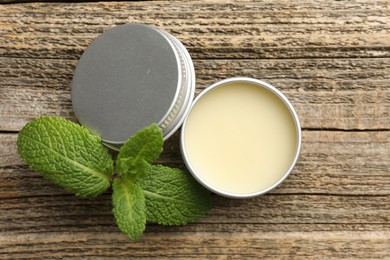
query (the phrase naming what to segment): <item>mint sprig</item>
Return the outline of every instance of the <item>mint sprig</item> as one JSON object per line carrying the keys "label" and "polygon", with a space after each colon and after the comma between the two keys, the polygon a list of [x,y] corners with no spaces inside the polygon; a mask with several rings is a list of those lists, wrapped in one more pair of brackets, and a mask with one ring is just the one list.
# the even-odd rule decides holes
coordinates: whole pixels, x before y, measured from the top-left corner
{"label": "mint sprig", "polygon": [[180,170],[163,166],[151,165],[161,154],[163,147],[163,135],[157,124],[153,124],[143,129],[133,136],[122,146],[116,161],[116,169],[118,176],[113,180],[114,167],[112,159],[107,149],[103,146],[100,138],[92,134],[82,126],[61,118],[44,116],[29,123],[20,131],[17,142],[19,154],[31,168],[41,173],[45,178],[83,198],[95,197],[105,191],[112,182],[113,190],[112,195],[113,213],[119,228],[131,239],[138,239],[145,229],[146,222],[152,222],[167,225],[179,225],[194,221],[204,216],[210,208],[210,194],[190,176]]}

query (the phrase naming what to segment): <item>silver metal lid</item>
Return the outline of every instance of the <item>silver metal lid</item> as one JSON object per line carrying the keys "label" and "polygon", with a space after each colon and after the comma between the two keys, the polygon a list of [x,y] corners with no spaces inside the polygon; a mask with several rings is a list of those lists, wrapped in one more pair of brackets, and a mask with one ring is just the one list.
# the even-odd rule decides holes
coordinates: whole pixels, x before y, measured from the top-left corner
{"label": "silver metal lid", "polygon": [[179,56],[172,43],[166,36],[158,30],[148,26],[139,24],[127,24],[114,27],[101,35],[88,47],[79,60],[72,82],[72,102],[75,113],[80,123],[101,137],[104,142],[115,145],[123,144],[129,137],[144,127],[154,122],[158,123],[163,120],[175,104],[182,82],[180,70],[181,69]]}

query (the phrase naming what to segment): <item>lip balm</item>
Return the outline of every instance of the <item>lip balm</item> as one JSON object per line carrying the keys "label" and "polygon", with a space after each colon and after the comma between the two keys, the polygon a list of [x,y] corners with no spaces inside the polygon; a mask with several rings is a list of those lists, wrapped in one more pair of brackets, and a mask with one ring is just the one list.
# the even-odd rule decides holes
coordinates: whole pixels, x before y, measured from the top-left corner
{"label": "lip balm", "polygon": [[279,185],[290,173],[298,158],[301,142],[301,131],[297,115],[291,104],[284,95],[271,85],[259,80],[248,78],[231,78],[216,83],[205,90],[196,98],[182,128],[181,139],[181,149],[184,160],[190,172],[200,183],[211,191],[227,197],[242,198],[257,196],[267,192]]}

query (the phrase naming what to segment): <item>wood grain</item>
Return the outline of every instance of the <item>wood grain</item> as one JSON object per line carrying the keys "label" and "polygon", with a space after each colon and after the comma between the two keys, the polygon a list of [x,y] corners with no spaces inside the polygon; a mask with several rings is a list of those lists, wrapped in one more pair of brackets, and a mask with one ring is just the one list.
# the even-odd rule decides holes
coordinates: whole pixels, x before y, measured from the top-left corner
{"label": "wood grain", "polygon": [[[237,201],[216,196],[213,197],[213,207],[206,217],[198,221],[198,225],[215,223],[234,224],[268,224],[272,225],[285,224],[300,224],[304,225],[319,224],[347,224],[384,225],[390,223],[390,208],[387,195],[379,196],[348,196],[326,195],[282,195],[272,194],[267,196]],[[2,231],[25,232],[84,231],[102,230],[110,226],[109,230],[120,232],[115,225],[111,210],[111,197],[108,193],[95,200],[83,200],[70,195],[24,197],[5,199],[0,207],[2,211],[8,212],[0,217],[1,222],[0,226]]]}
{"label": "wood grain", "polygon": [[[378,258],[390,256],[388,249],[390,222],[390,184],[388,148],[390,132],[340,132],[304,131],[303,138],[305,143],[298,166],[286,182],[269,195],[245,200],[236,200],[213,196],[213,208],[208,215],[196,224],[178,227],[167,227],[148,225],[145,235],[137,242],[130,242],[117,230],[111,212],[110,191],[95,200],[84,200],[76,198],[44,180],[40,175],[26,168],[16,154],[15,134],[0,134],[1,151],[0,158],[3,166],[0,170],[1,182],[0,191],[2,202],[0,210],[8,213],[0,216],[0,228],[3,232],[0,241],[0,252],[21,259],[31,254],[35,257],[109,257],[113,246],[121,252],[116,257],[153,257],[206,258],[214,256],[244,258],[273,256],[279,258],[290,256],[315,258],[319,253],[323,257],[371,257]],[[159,162],[180,167],[177,134],[165,146],[165,151]],[[357,157],[365,151],[366,158]],[[157,251],[150,251],[150,245]]]}
{"label": "wood grain", "polygon": [[[0,3],[15,3],[0,6],[0,259],[109,259],[169,258],[190,259],[390,259],[390,2],[386,0],[317,1],[306,0],[180,1],[137,1],[64,3],[0,0]],[[235,200],[213,195],[213,209],[200,221],[183,226],[171,227],[149,224],[140,241],[129,241],[117,228],[111,212],[110,189],[95,200],[81,200],[48,182],[30,168],[18,157],[16,145],[17,132],[29,121],[41,115],[58,115],[75,121],[70,96],[72,75],[78,60],[85,49],[99,34],[116,25],[130,22],[145,23],[166,30],[178,38],[188,49],[194,61],[197,77],[196,94],[220,79],[237,76],[247,76],[265,80],[279,89],[290,99],[297,111],[303,128],[301,153],[298,163],[286,181],[268,195],[244,200]],[[185,169],[179,147],[179,132],[165,143],[164,152],[158,162]]]}
{"label": "wood grain", "polygon": [[63,3],[47,3],[0,6],[0,21],[2,33],[0,40],[0,54],[13,57],[57,58],[70,59],[80,55],[90,41],[105,30],[115,25],[131,22],[150,24],[169,31],[185,44],[194,58],[211,59],[220,58],[309,58],[316,57],[335,58],[389,57],[388,35],[389,27],[388,19],[390,8],[388,1],[330,1],[319,4],[309,0],[296,2],[267,0],[255,2],[249,1],[227,3],[220,1],[207,2],[199,1],[177,2],[173,1],[139,2],[108,2],[75,4]]}
{"label": "wood grain", "polygon": [[[0,253],[15,258],[66,257],[109,257],[113,247],[121,252],[116,257],[177,257],[184,258],[195,257],[199,258],[216,256],[225,257],[285,257],[289,256],[314,258],[320,255],[324,257],[369,257],[380,258],[389,256],[388,246],[390,227],[389,181],[390,176],[386,167],[389,165],[388,150],[389,132],[372,132],[364,133],[308,131],[303,134],[307,144],[302,153],[301,162],[309,164],[315,169],[319,162],[324,162],[311,178],[299,174],[293,173],[282,186],[267,196],[244,200],[236,200],[213,196],[213,208],[208,215],[196,224],[178,227],[166,227],[149,225],[145,234],[139,242],[131,242],[117,230],[111,212],[110,191],[95,200],[85,200],[79,199],[50,184],[35,172],[28,170],[16,155],[15,142],[16,134],[1,134],[2,153],[0,157],[3,166],[0,170],[1,182],[0,190],[1,198],[0,211],[7,213],[0,215]],[[174,163],[166,158],[175,158],[175,144],[168,142],[161,162]],[[352,165],[361,170],[362,177],[344,168],[343,165]],[[363,158],[356,158],[356,154],[361,154],[363,149],[368,151],[366,160],[372,161],[370,166]],[[311,167],[298,166],[297,170],[309,175]],[[318,182],[320,190],[306,189]],[[371,173],[364,170],[370,167],[380,169]],[[350,185],[350,178],[356,178],[356,185]],[[299,182],[298,187],[290,187],[293,182]],[[332,171],[336,174],[323,175]],[[366,180],[371,175],[371,181]],[[344,147],[344,151],[338,147]]]}
{"label": "wood grain", "polygon": [[[263,79],[269,82],[286,94],[297,110],[303,128],[370,129],[390,129],[390,89],[388,85],[390,78],[390,58],[368,58],[364,59],[332,59],[264,60],[194,60],[197,77],[197,93],[207,86],[223,78],[238,76],[245,76]],[[0,90],[0,129],[10,131],[20,130],[28,121],[41,115],[56,115],[75,120],[70,98],[70,88],[73,72],[77,61],[50,59],[18,59],[5,57],[0,59],[0,77],[2,77],[2,86]]]}
{"label": "wood grain", "polygon": [[89,43],[101,33],[116,24],[131,22],[140,22],[154,25],[171,32],[187,46],[194,59],[196,69],[198,91],[220,79],[235,76],[246,76],[264,79],[284,91],[296,107],[304,128],[326,129],[390,129],[389,101],[390,91],[388,84],[390,72],[389,51],[389,24],[386,19],[390,13],[390,8],[386,1],[377,1],[373,4],[351,1],[347,3],[330,2],[319,7],[308,1],[301,1],[297,4],[275,3],[275,1],[245,2],[234,4],[193,2],[179,3],[159,1],[152,4],[147,2],[127,3],[84,3],[80,4],[48,3],[0,6],[4,11],[0,17],[1,30],[0,45],[0,74],[2,81],[0,95],[3,101],[0,107],[0,130],[17,131],[28,121],[42,114],[63,116],[74,120],[69,94],[72,75],[77,60]]}
{"label": "wood grain", "polygon": [[[286,181],[271,193],[284,194],[313,194],[336,195],[371,195],[390,196],[390,174],[389,170],[390,160],[389,154],[390,150],[390,132],[343,132],[333,131],[329,132],[319,131],[304,131],[302,148],[299,160],[294,170]],[[17,154],[16,143],[17,134],[0,134],[0,198],[10,198],[58,195],[64,194],[62,189],[56,187],[45,180],[38,174],[29,169],[21,160]],[[158,163],[166,164],[174,167],[185,168],[184,164],[181,159],[178,133],[166,142],[164,151]]]}
{"label": "wood grain", "polygon": [[[161,236],[166,232],[154,232],[145,236],[138,242],[130,242],[125,238],[114,233],[107,232],[103,238],[97,233],[82,232],[78,233],[63,232],[59,233],[48,233],[44,238],[38,233],[26,235],[6,235],[0,242],[0,252],[3,256],[12,254],[16,259],[23,258],[33,259],[52,258],[77,258],[81,255],[89,259],[111,258],[114,254],[116,259],[139,258],[154,258],[165,259],[172,258],[187,259],[191,258],[202,259],[218,259],[235,258],[233,259],[274,258],[280,259],[291,258],[298,259],[339,258],[354,259],[358,258],[367,259],[384,259],[388,257],[387,249],[389,240],[386,232],[353,232],[354,236],[350,238],[350,232],[339,231],[335,232],[290,232],[286,234],[282,232],[268,232],[250,233],[238,231],[234,233],[216,233],[215,232],[171,232],[166,239],[161,240]],[[316,256],[311,253],[317,251]]]}

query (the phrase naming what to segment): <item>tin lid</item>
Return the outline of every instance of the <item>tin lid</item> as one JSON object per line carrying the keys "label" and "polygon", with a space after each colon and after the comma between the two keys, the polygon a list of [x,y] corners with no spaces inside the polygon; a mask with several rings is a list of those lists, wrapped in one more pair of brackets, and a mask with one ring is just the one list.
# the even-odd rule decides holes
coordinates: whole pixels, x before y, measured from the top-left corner
{"label": "tin lid", "polygon": [[180,62],[177,52],[168,38],[158,30],[148,26],[139,24],[128,24],[115,27],[107,31],[93,41],[80,58],[75,71],[72,84],[72,100],[74,111],[80,123],[101,137],[103,141],[109,144],[122,144],[131,136],[138,131],[154,122],[159,123],[166,115],[174,104],[181,83]]}

